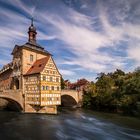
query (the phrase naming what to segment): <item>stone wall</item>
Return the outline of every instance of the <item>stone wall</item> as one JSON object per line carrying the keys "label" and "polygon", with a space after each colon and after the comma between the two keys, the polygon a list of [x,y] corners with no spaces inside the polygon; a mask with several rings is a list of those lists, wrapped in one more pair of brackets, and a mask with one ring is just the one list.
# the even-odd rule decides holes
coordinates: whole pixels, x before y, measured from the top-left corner
{"label": "stone wall", "polygon": [[8,103],[8,101],[4,99],[0,98],[0,110],[2,110],[7,107]]}

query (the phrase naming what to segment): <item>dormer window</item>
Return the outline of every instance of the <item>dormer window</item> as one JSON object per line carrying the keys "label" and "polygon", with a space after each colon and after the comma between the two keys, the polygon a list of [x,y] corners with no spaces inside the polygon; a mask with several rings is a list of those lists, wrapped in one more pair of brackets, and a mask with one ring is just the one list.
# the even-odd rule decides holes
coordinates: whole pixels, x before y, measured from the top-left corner
{"label": "dormer window", "polygon": [[33,62],[33,55],[30,55],[30,62]]}

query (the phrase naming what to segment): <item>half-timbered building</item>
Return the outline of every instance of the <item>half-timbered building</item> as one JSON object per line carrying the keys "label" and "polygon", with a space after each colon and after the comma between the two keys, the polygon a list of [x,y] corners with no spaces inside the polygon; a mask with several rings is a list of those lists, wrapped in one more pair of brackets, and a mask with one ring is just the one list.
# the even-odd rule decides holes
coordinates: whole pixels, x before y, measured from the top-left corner
{"label": "half-timbered building", "polygon": [[24,112],[47,113],[51,113],[56,114],[57,112],[57,106],[61,104],[61,86],[60,88],[61,83],[60,78],[61,80],[61,76],[55,63],[52,57],[52,55],[41,46],[37,44],[36,37],[37,34],[35,26],[33,24],[33,20],[30,27],[28,31],[29,37],[28,42],[21,46],[17,45],[16,44],[12,52],[13,58],[12,62],[4,66],[0,71],[0,90],[21,90],[24,98],[25,109],[24,107]]}

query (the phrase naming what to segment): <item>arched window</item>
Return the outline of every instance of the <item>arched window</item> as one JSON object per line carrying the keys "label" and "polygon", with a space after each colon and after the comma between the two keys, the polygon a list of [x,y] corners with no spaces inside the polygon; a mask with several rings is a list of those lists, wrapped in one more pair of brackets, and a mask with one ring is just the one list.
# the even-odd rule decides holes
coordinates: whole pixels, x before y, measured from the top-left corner
{"label": "arched window", "polygon": [[15,88],[16,90],[19,89],[19,80],[17,78],[15,81]]}

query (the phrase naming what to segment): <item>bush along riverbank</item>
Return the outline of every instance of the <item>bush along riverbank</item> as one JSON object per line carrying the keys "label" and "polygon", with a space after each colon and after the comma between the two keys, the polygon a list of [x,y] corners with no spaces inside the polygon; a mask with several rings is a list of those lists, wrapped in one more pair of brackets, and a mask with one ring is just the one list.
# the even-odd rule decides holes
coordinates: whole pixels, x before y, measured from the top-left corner
{"label": "bush along riverbank", "polygon": [[89,83],[87,87],[84,89],[83,102],[83,107],[85,108],[89,108],[93,110],[104,111],[106,111],[120,113],[129,115],[138,116],[140,117],[140,68],[137,68],[134,72],[128,73],[123,72],[123,71],[118,69],[115,71],[111,73],[106,73],[108,74],[102,73],[98,74],[97,80],[94,84],[94,82]]}

